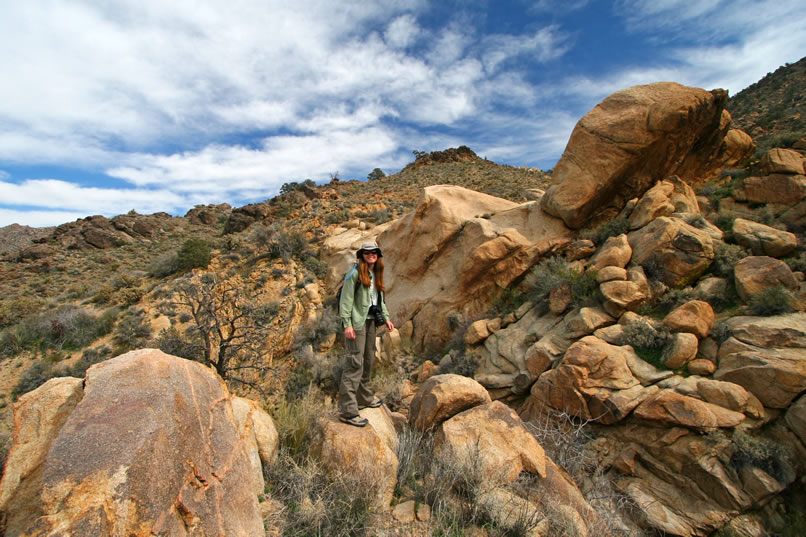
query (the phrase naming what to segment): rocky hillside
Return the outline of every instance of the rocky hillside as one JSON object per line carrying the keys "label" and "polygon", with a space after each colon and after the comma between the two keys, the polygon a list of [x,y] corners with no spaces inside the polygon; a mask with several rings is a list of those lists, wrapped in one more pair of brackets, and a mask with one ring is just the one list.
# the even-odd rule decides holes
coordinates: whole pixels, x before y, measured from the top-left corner
{"label": "rocky hillside", "polygon": [[[101,535],[142,533],[251,535],[261,526],[267,535],[681,535],[800,535],[806,529],[802,492],[806,477],[806,266],[803,252],[806,206],[804,155],[795,149],[774,148],[749,169],[740,168],[754,150],[753,139],[727,122],[725,93],[660,83],[617,91],[581,119],[551,177],[538,170],[495,165],[462,148],[421,155],[401,173],[364,182],[289,183],[271,200],[234,209],[225,205],[197,207],[180,219],[160,214],[95,217],[60,226],[45,240],[2,258],[0,290],[0,362],[7,445],[11,444],[11,400],[15,400],[14,439],[0,489],[0,527],[9,535],[88,531]],[[361,429],[338,423],[333,403],[342,352],[332,298],[336,282],[352,263],[358,244],[376,239],[384,250],[388,305],[398,329],[381,337],[373,384],[386,405],[362,410],[371,426]]]}
{"label": "rocky hillside", "polygon": [[757,155],[761,156],[772,147],[791,147],[806,132],[806,57],[797,62],[782,66],[734,96],[729,101],[727,107],[733,117],[735,126],[750,134],[758,146]]}
{"label": "rocky hillside", "polygon": [[0,256],[13,255],[17,253],[21,248],[29,246],[33,242],[47,236],[53,231],[53,227],[35,228],[27,226],[22,226],[18,224],[12,224],[7,226],[0,228]]}

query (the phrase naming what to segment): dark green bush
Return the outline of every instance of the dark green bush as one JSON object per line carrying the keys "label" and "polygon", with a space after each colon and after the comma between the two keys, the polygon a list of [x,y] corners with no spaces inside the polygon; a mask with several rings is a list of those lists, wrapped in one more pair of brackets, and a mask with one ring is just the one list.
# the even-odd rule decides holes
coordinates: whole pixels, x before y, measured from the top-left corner
{"label": "dark green bush", "polygon": [[714,260],[711,269],[712,273],[722,277],[728,278],[732,280],[734,277],[734,268],[737,263],[749,255],[746,249],[739,245],[733,244],[729,244],[716,240],[714,250]]}
{"label": "dark green bush", "polygon": [[599,245],[603,244],[608,238],[620,235],[629,231],[629,223],[627,219],[622,217],[618,217],[607,221],[592,229],[585,230],[580,234],[580,238],[590,240]]}
{"label": "dark green bush", "polygon": [[565,285],[569,286],[572,306],[580,306],[588,302],[598,300],[599,290],[599,285],[596,279],[596,271],[582,271],[576,268],[559,256],[542,260],[531,272],[529,281],[533,283],[533,294],[535,301],[543,298],[553,290]]}
{"label": "dark green bush", "polygon": [[53,365],[43,360],[36,360],[31,366],[22,373],[18,382],[12,390],[12,397],[15,401],[21,395],[37,388],[52,378],[61,376],[61,371],[57,370]]}
{"label": "dark green bush", "polygon": [[134,349],[145,347],[153,332],[150,324],[144,313],[141,311],[129,309],[117,324],[114,330],[114,339],[121,347],[120,351],[123,352]]}
{"label": "dark green bush", "polygon": [[207,268],[211,260],[211,247],[205,240],[191,238],[185,241],[177,254],[177,269],[183,271],[187,271],[196,268]]}
{"label": "dark green bush", "polygon": [[621,339],[621,345],[631,345],[638,356],[655,366],[662,369],[666,369],[663,363],[662,357],[663,349],[667,343],[671,338],[671,333],[668,328],[662,325],[656,327],[646,321],[640,320],[627,323],[624,327]]}
{"label": "dark green bush", "polygon": [[161,331],[157,337],[157,348],[168,354],[196,361],[203,362],[204,358],[204,350],[202,341],[198,336],[192,337],[184,338],[174,326]]}
{"label": "dark green bush", "polygon": [[793,305],[794,301],[794,296],[782,286],[780,286],[770,287],[765,289],[755,295],[750,299],[749,310],[752,315],[761,316],[771,316],[795,312]]}

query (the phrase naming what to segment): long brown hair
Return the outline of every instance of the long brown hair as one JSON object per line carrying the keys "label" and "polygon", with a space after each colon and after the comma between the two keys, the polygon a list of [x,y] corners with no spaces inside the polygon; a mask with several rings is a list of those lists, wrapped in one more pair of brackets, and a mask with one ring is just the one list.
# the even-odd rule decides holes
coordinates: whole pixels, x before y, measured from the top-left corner
{"label": "long brown hair", "polygon": [[[369,264],[363,259],[363,254],[359,256],[358,263],[358,268],[359,280],[364,287],[369,287],[371,283],[371,280],[369,272]],[[384,291],[383,275],[384,267],[382,259],[379,257],[375,263],[373,270],[375,277],[375,286],[377,290]]]}

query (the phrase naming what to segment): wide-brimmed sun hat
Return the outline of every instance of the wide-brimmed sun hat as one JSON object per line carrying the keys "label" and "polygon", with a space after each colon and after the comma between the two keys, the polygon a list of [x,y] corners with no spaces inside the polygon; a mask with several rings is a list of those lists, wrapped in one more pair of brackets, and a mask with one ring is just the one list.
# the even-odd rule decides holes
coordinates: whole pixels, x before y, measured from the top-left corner
{"label": "wide-brimmed sun hat", "polygon": [[362,244],[359,250],[356,251],[356,256],[360,258],[363,253],[372,251],[377,252],[379,258],[383,256],[382,252],[380,248],[376,242],[372,241],[369,241]]}

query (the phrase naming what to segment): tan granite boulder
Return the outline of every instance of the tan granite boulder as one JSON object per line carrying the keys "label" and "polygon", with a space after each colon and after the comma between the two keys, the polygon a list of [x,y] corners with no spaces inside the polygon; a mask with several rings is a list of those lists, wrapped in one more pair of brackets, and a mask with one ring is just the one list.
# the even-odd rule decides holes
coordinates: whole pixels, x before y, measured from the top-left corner
{"label": "tan granite boulder", "polygon": [[705,429],[721,427],[734,427],[745,420],[745,415],[695,398],[683,395],[671,390],[661,390],[644,400],[634,411],[635,416],[646,420],[658,422],[670,426],[683,426],[698,429]]}
{"label": "tan granite boulder", "polygon": [[630,229],[634,230],[643,227],[656,218],[662,216],[670,216],[674,213],[699,213],[699,207],[695,193],[691,187],[676,176],[672,176],[661,181],[645,192],[630,215],[629,222]]}
{"label": "tan granite boulder", "polygon": [[466,472],[475,475],[481,474],[484,478],[492,483],[505,484],[515,479],[523,471],[546,477],[546,460],[544,450],[525,426],[516,412],[497,400],[462,412],[442,423],[435,438],[434,452],[436,456],[455,463]]}
{"label": "tan granite boulder", "polygon": [[629,242],[633,250],[632,262],[644,266],[652,265],[657,268],[660,280],[665,284],[672,287],[682,287],[694,280],[710,266],[714,257],[713,239],[707,232],[690,225],[678,218],[659,217],[644,227],[628,234]]}
{"label": "tan granite boulder", "polygon": [[734,268],[734,277],[736,289],[742,300],[748,301],[754,296],[766,289],[782,285],[785,289],[794,290],[798,289],[798,283],[791,270],[787,264],[775,258],[766,256],[749,256],[738,262]]}
{"label": "tan granite boulder", "polygon": [[272,419],[255,401],[239,397],[232,397],[231,401],[233,412],[238,428],[239,435],[246,448],[249,460],[255,474],[256,494],[262,494],[264,489],[263,466],[272,464],[276,460],[279,446],[279,436]]}
{"label": "tan granite boulder", "polygon": [[733,233],[737,243],[749,249],[754,255],[761,256],[784,257],[794,252],[798,244],[797,237],[792,233],[740,218],[735,218],[733,228]]}
{"label": "tan granite boulder", "polygon": [[453,374],[441,374],[429,378],[420,388],[411,403],[409,413],[409,423],[414,427],[420,430],[428,430],[438,425],[443,421],[471,407],[491,402],[490,396],[485,388],[475,380],[464,376]]}
{"label": "tan granite boulder", "polygon": [[692,177],[705,171],[716,153],[720,152],[729,124],[721,122],[727,95],[722,89],[711,92],[664,82],[628,88],[610,95],[579,121],[553,174],[555,183],[542,198],[541,205],[545,211],[564,220],[568,226],[577,229],[602,216],[615,216],[628,200],[641,195],[660,178],[676,175]]}
{"label": "tan granite boulder", "polygon": [[169,356],[157,350],[148,349],[131,352],[93,366],[87,371],[83,396],[56,435],[36,479],[41,479],[41,485],[23,482],[42,515],[35,520],[20,521],[11,509],[7,533],[33,535],[71,534],[75,535],[220,534],[246,537],[263,533],[256,491],[256,478],[234,417],[230,397],[224,382],[203,364]]}
{"label": "tan granite boulder", "polygon": [[[20,532],[34,523],[37,518],[44,514],[35,493],[41,488],[41,475],[36,470],[43,464],[53,442],[71,413],[83,396],[83,379],[64,377],[50,380],[35,390],[22,395],[14,405],[14,429],[13,442],[9,451],[2,480],[0,484],[0,511],[8,514],[8,530],[12,532]],[[18,492],[21,482],[25,482],[24,488]]]}
{"label": "tan granite boulder", "polygon": [[677,333],[672,336],[671,340],[664,349],[663,356],[663,362],[666,367],[670,369],[679,369],[695,358],[698,350],[698,341],[696,335],[689,333]]}
{"label": "tan granite boulder", "polygon": [[632,256],[632,250],[625,234],[609,237],[590,260],[589,270],[593,270],[597,271],[607,267],[612,266],[624,268],[629,262]]}
{"label": "tan granite boulder", "polygon": [[365,490],[371,499],[373,509],[380,511],[389,511],[397,480],[398,460],[396,455],[381,435],[377,433],[373,426],[357,427],[339,422],[334,418],[323,417],[318,421],[314,440],[311,447],[312,454],[318,458],[326,468],[355,487]]}
{"label": "tan granite boulder", "polygon": [[759,203],[780,204],[788,206],[795,205],[806,197],[806,175],[774,174],[760,177],[754,176],[745,179],[743,189],[747,202],[752,203]]}
{"label": "tan granite boulder", "polygon": [[779,174],[787,174],[791,175],[802,174],[805,172],[804,167],[804,157],[797,151],[792,149],[778,148],[772,148],[765,153],[762,157],[759,164],[761,170],[764,175]]}
{"label": "tan granite boulder", "polygon": [[663,324],[667,326],[671,330],[675,332],[687,332],[693,334],[699,338],[705,338],[709,333],[714,321],[715,317],[713,309],[709,303],[699,300],[692,300],[680,306],[668,314],[663,320]]}

